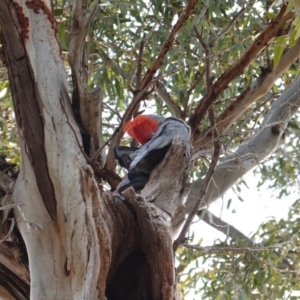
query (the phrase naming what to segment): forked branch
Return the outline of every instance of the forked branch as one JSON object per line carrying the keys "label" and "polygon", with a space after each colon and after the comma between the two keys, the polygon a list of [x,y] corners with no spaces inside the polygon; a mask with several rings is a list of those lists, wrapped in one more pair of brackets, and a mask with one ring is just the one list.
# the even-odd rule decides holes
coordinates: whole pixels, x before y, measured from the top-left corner
{"label": "forked branch", "polygon": [[[249,107],[253,103],[258,99],[267,93],[278,78],[282,74],[286,71],[289,66],[298,59],[299,55],[300,47],[300,39],[298,39],[295,45],[291,48],[286,51],[282,56],[277,66],[273,69],[267,72],[262,76],[256,80],[249,86],[245,90],[243,93],[238,96],[236,100],[227,107],[221,115],[217,118],[216,123],[216,127],[220,135],[225,134],[228,130]],[[208,147],[212,139],[212,132],[213,128],[211,127],[203,131],[199,134],[199,138],[194,142],[195,151]]]}
{"label": "forked branch", "polygon": [[171,48],[175,39],[177,33],[188,19],[191,15],[192,11],[199,0],[189,0],[189,1],[185,9],[178,19],[176,23],[172,29],[169,36],[163,45],[157,57],[151,67],[147,71],[140,83],[140,90],[134,97],[125,112],[119,126],[115,131],[112,136],[110,140],[110,145],[107,157],[106,166],[107,170],[114,170],[115,164],[113,150],[119,143],[123,135],[122,127],[124,123],[128,122],[133,115],[136,107],[144,98],[146,94],[147,95],[149,87],[154,83],[153,80],[155,74],[159,69],[162,65],[164,59],[166,55]]}
{"label": "forked branch", "polygon": [[194,113],[191,117],[188,123],[191,127],[194,141],[198,139],[199,135],[197,132],[197,129],[199,124],[208,110],[213,104],[219,95],[226,89],[230,82],[240,74],[261,52],[274,38],[286,24],[289,20],[293,19],[294,15],[292,12],[285,14],[286,8],[284,5],[279,14],[272,20],[261,34],[257,37],[253,43],[235,63],[221,75],[204,98],[200,102],[196,108]]}

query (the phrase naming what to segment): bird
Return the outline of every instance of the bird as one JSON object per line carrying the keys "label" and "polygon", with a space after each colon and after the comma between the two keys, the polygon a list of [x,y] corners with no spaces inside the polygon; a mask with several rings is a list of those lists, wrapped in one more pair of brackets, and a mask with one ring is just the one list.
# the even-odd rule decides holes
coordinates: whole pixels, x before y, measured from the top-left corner
{"label": "bird", "polygon": [[190,127],[182,120],[172,117],[165,117],[157,115],[139,115],[124,125],[122,129],[140,144],[140,147],[134,147],[116,146],[114,150],[115,156],[121,166],[128,170],[127,177],[117,186],[117,191],[121,193],[131,186],[138,192],[144,188],[150,177],[150,175],[153,170],[164,158],[173,140],[176,136],[180,136],[183,140],[190,141]]}

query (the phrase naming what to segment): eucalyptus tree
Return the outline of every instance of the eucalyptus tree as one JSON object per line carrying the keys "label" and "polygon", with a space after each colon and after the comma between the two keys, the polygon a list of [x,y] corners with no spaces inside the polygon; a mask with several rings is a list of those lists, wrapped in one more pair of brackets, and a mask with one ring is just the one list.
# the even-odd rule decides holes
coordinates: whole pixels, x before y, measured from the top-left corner
{"label": "eucalyptus tree", "polygon": [[[288,6],[264,1],[229,1],[213,3],[195,0],[183,1],[99,1],[2,0],[0,4],[1,50],[1,118],[2,148],[1,171],[2,219],[0,253],[0,281],[2,297],[26,299],[179,299],[177,284],[180,273],[187,266],[182,262],[196,262],[200,255],[214,253],[188,243],[190,225],[197,215],[209,222],[217,219],[208,213],[209,204],[217,200],[245,174],[259,166],[265,180],[274,177],[282,195],[289,192],[288,186],[295,183],[298,170],[298,136],[297,113],[300,101],[299,94],[298,59],[300,47],[299,11],[296,1],[290,1]],[[270,224],[264,230],[270,245],[255,245],[235,229],[230,232],[232,240],[239,238],[247,246],[240,258],[236,247],[223,247],[212,276],[204,271],[191,274],[179,287],[195,285],[200,276],[205,281],[206,298],[254,297],[262,289],[267,296],[271,290],[275,298],[294,288],[298,256],[290,254],[300,241],[276,234],[271,240]],[[138,194],[129,188],[121,195],[114,191],[123,176],[114,159],[114,146],[130,144],[122,130],[122,125],[143,111],[185,120],[191,129],[191,145],[176,138],[163,161],[154,170],[146,187]],[[291,271],[285,282],[277,278],[275,290],[270,271],[269,281],[264,278],[264,267],[256,261],[265,262],[266,257],[251,260],[252,251],[275,256],[285,262],[284,271]],[[236,274],[234,285],[216,269],[232,270],[231,256],[235,254],[236,269],[229,274]],[[273,240],[289,247],[285,254],[270,246]],[[291,283],[288,288],[280,288],[287,280]],[[181,264],[175,268],[175,254]],[[296,235],[295,227],[289,234]],[[283,223],[282,228],[293,223]]]}

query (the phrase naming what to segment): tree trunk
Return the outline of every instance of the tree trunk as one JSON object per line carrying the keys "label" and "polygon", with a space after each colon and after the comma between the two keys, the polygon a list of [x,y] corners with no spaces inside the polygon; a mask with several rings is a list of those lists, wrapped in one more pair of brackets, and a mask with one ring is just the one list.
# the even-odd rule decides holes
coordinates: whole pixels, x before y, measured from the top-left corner
{"label": "tree trunk", "polygon": [[[4,287],[15,299],[29,299],[28,287],[30,284],[30,299],[132,299],[177,299],[174,265],[173,242],[171,223],[176,210],[180,207],[189,190],[186,186],[187,174],[186,169],[190,159],[190,145],[182,145],[180,139],[174,142],[164,161],[153,172],[149,183],[141,195],[137,195],[130,188],[122,195],[101,192],[88,158],[83,151],[79,127],[75,121],[67,89],[67,81],[56,36],[56,29],[50,1],[43,0],[19,1],[1,0],[0,5],[0,22],[18,130],[22,161],[21,169],[12,192],[13,214],[18,226],[14,228],[12,237],[16,241],[19,234],[21,242],[13,244],[18,254],[5,266],[0,260],[1,273],[0,281],[2,285],[9,273],[12,287]],[[13,270],[13,266],[22,256],[26,256],[18,264],[18,272]],[[162,182],[161,178],[171,176],[173,181]],[[9,257],[10,253],[1,252],[1,259]],[[178,164],[167,164],[172,159]],[[26,261],[28,256],[28,268]]]}

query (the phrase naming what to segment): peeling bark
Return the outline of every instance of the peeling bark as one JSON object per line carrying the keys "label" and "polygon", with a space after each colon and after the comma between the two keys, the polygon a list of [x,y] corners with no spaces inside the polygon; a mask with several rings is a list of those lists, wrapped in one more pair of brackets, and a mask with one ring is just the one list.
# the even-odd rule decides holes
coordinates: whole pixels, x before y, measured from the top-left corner
{"label": "peeling bark", "polygon": [[[111,262],[121,262],[111,269],[108,279],[108,299],[130,299],[134,300],[147,299],[177,299],[176,281],[174,269],[172,217],[179,208],[182,207],[189,190],[187,168],[189,164],[191,156],[191,145],[182,144],[182,139],[175,139],[164,160],[156,167],[152,173],[149,181],[139,196],[134,193],[132,189],[127,189],[123,194],[124,198],[117,196],[115,204],[120,208],[124,205],[127,205],[121,209],[122,216],[118,213],[115,217],[111,214],[115,221],[111,224],[125,223],[131,222],[130,230],[134,230],[134,233],[127,233],[124,241],[124,235],[120,243],[114,244],[113,248],[123,256],[116,256]],[[124,212],[125,207],[131,210],[134,219],[128,219],[129,214]],[[125,244],[128,249],[120,251],[120,247],[124,248]],[[177,164],[169,163],[176,160]],[[122,230],[124,234],[128,228]],[[124,253],[127,253],[126,258],[124,258]],[[130,241],[127,237],[131,237]]]}
{"label": "peeling bark", "polygon": [[[14,232],[10,233],[9,240],[4,242],[1,242],[0,247],[0,286],[3,286],[6,290],[8,294],[17,299],[23,300],[29,299],[30,281],[28,267],[28,263],[26,257],[26,251],[23,246],[22,239],[20,235],[15,228]],[[7,233],[7,228],[5,224],[1,228],[1,240]],[[0,291],[0,296],[2,300],[3,295]]]}
{"label": "peeling bark", "polygon": [[[63,64],[60,57],[59,46],[55,37],[56,33],[47,3],[35,2],[14,4],[7,0],[0,3],[0,19],[4,45],[8,61],[8,70],[17,122],[22,159],[22,166],[12,194],[12,202],[23,205],[14,210],[18,225],[27,249],[31,280],[30,293],[32,299],[93,299],[98,292],[95,285],[88,281],[94,274],[94,269],[90,267],[91,263],[97,262],[98,249],[90,247],[89,241],[93,228],[83,217],[88,209],[81,192],[84,179],[89,174],[83,171],[86,163],[78,144],[79,129],[74,120],[67,92],[67,82]],[[39,6],[31,6],[31,4],[44,4]]]}
{"label": "peeling bark", "polygon": [[[11,31],[3,30],[3,42],[5,50],[14,48],[14,51],[6,55],[9,67],[9,77],[15,79],[10,81],[16,115],[18,123],[20,135],[27,141],[26,146],[26,150],[34,171],[35,176],[41,195],[49,214],[53,220],[57,220],[56,201],[53,184],[50,178],[48,168],[46,162],[46,158],[43,129],[44,127],[44,121],[42,117],[40,95],[37,90],[37,86],[32,67],[23,44],[24,40],[24,35],[19,35],[20,31],[24,33],[27,28],[22,27],[22,19],[20,19],[21,9],[17,10],[18,16],[11,13],[13,5],[11,1],[9,5],[1,5],[2,20],[6,20],[5,26],[9,27]],[[4,24],[0,25],[3,29]]]}
{"label": "peeling bark", "polygon": [[[98,183],[95,178],[94,171],[82,149],[80,130],[75,120],[67,90],[67,83],[63,65],[60,56],[52,13],[47,2],[38,1],[13,3],[8,0],[0,2],[0,21],[8,64],[8,70],[17,122],[22,159],[22,165],[12,193],[12,200],[15,205],[13,210],[22,238],[22,247],[26,247],[29,266],[13,268],[20,256],[12,257],[10,264],[3,261],[5,247],[0,260],[0,267],[7,275],[11,271],[14,276],[11,280],[14,290],[8,291],[19,299],[29,299],[29,285],[31,299],[127,299],[135,300],[148,299],[177,299],[171,219],[178,207],[182,206],[188,192],[187,181],[187,167],[190,161],[191,145],[184,145],[181,140],[175,140],[164,160],[153,173],[149,182],[140,197],[129,190],[122,196],[108,192],[101,195]],[[162,186],[158,181],[171,176],[175,179]],[[87,117],[96,111],[92,109],[85,112]],[[80,101],[87,101],[87,97],[81,97],[79,92]],[[177,161],[177,165],[169,164],[173,159]],[[4,283],[0,273],[0,284]],[[15,249],[22,250],[18,244]]]}
{"label": "peeling bark", "polygon": [[[199,193],[200,179],[192,185],[192,191],[189,196],[188,168],[191,162],[191,144],[184,144],[180,138],[174,140],[165,158],[153,171],[149,181],[140,194],[136,194],[129,188],[121,195],[109,192],[102,193],[94,172],[101,174],[103,180],[106,174],[114,183],[119,181],[106,170],[101,170],[103,159],[98,163],[88,158],[102,146],[101,125],[102,98],[100,90],[93,93],[87,92],[87,60],[85,44],[87,29],[97,8],[96,4],[91,12],[86,11],[86,1],[77,1],[74,15],[73,32],[70,47],[70,62],[72,66],[74,90],[72,107],[67,90],[67,81],[56,35],[56,28],[50,1],[43,0],[23,1],[1,0],[0,5],[0,21],[18,129],[22,160],[21,170],[15,182],[4,174],[0,186],[0,192],[12,201],[11,210],[2,215],[1,240],[6,238],[8,232],[10,239],[0,244],[0,295],[10,295],[18,299],[93,299],[125,300],[178,299],[175,274],[173,246],[174,230],[180,225]],[[239,149],[237,154],[244,158],[251,152],[251,162],[262,160],[277,147],[289,118],[299,106],[294,84],[287,96],[290,101],[276,102],[266,126],[253,140]],[[140,82],[143,90],[152,84],[153,75],[161,65],[164,57],[172,45],[175,35],[190,15],[197,1],[191,0],[178,20],[155,62]],[[203,205],[211,201],[232,182],[219,169],[228,162],[238,168],[241,174],[249,169],[234,156],[217,168]],[[94,141],[94,150],[83,152],[82,129]],[[273,36],[284,21],[280,20],[264,40],[266,44]],[[221,92],[226,82],[216,82],[214,94]],[[263,138],[268,145],[257,145],[255,139]],[[120,140],[122,133],[118,133],[112,142],[111,147]],[[127,119],[131,116],[130,111],[138,101],[136,97],[127,113]],[[199,105],[196,117],[206,112]],[[256,45],[257,54],[265,45]],[[284,20],[290,19],[292,15],[283,15]],[[77,112],[80,125],[74,120]],[[235,75],[239,70],[235,65]],[[109,164],[114,165],[110,157]],[[15,221],[18,227],[12,227]]]}

